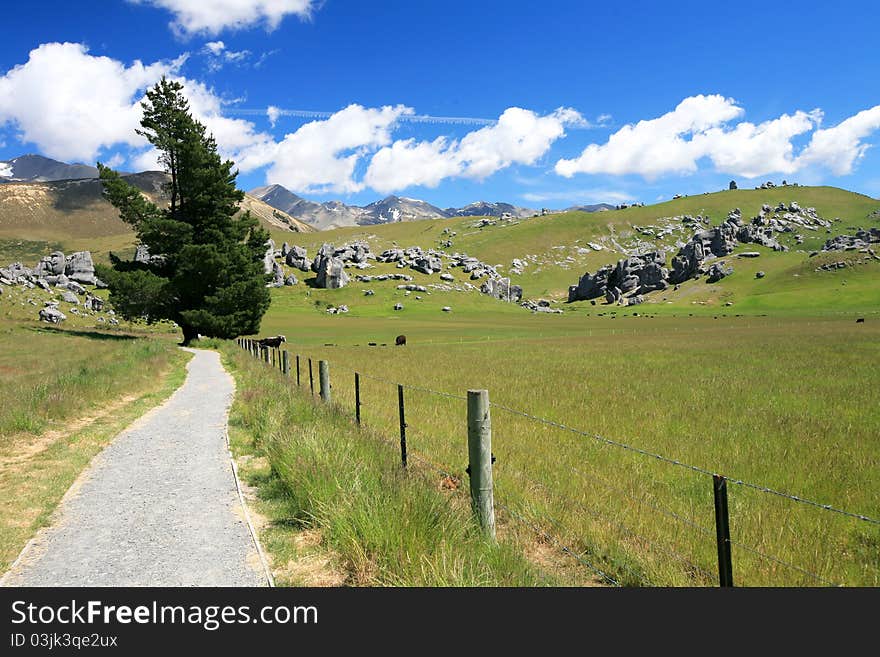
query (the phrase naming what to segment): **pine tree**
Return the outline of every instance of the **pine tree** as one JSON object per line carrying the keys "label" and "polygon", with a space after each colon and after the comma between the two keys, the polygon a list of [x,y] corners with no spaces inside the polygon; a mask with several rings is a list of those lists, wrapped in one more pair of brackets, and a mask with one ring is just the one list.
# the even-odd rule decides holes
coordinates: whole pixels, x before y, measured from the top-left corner
{"label": "pine tree", "polygon": [[269,235],[247,211],[236,217],[243,193],[235,187],[234,162],[221,160],[215,139],[192,116],[181,84],[164,78],[145,95],[140,133],[156,148],[169,179],[164,188],[170,203],[162,209],[148,200],[116,172],[98,162],[105,197],[119,210],[120,217],[134,228],[139,242],[148,248],[151,262],[124,261],[111,254],[112,268],[102,267],[100,275],[110,285],[110,301],[126,319],[141,317],[151,323],[165,318],[176,322],[183,331],[183,344],[187,344],[199,334],[223,339],[256,332],[270,302],[262,261]]}

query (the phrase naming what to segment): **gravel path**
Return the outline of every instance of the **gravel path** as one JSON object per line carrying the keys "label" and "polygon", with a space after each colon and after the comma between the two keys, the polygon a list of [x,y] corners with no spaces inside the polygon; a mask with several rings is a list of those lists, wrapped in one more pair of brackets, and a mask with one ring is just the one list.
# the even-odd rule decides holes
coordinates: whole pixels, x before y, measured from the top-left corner
{"label": "gravel path", "polygon": [[192,350],[195,355],[188,365],[187,380],[166,403],[152,410],[119,435],[92,463],[60,504],[52,526],[40,532],[2,583],[15,586],[261,586],[266,582],[239,500],[225,438],[228,413],[235,383],[222,366],[217,352]]}

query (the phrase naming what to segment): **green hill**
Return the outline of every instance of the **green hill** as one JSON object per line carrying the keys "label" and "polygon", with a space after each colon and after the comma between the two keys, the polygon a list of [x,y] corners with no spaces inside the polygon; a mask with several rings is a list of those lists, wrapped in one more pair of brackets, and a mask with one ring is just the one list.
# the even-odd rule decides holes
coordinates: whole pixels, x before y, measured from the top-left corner
{"label": "green hill", "polygon": [[[743,251],[760,251],[763,256],[753,259],[730,258],[736,273],[718,284],[709,285],[702,279],[686,282],[677,290],[647,296],[650,312],[683,312],[714,313],[728,301],[736,306],[736,312],[760,313],[773,311],[818,313],[880,308],[880,285],[876,285],[880,265],[877,261],[833,272],[815,272],[822,263],[856,260],[851,253],[829,253],[810,258],[809,251],[820,250],[827,239],[840,234],[851,234],[860,227],[880,226],[880,200],[833,187],[786,187],[763,190],[733,190],[682,198],[660,204],[594,213],[574,212],[505,221],[487,218],[495,223],[480,227],[481,219],[467,217],[347,228],[309,234],[292,235],[274,231],[274,239],[306,247],[311,258],[325,241],[337,246],[357,240],[367,241],[376,254],[387,248],[415,246],[465,253],[495,266],[523,288],[525,298],[566,302],[569,286],[577,283],[580,276],[625,257],[625,250],[665,249],[668,261],[701,225],[658,237],[642,234],[651,228],[676,223],[668,218],[703,215],[714,226],[722,222],[733,208],[739,208],[746,223],[762,206],[796,202],[803,208],[813,207],[820,216],[833,222],[831,229],[813,232],[805,231],[800,245],[792,233],[779,235],[779,241],[791,249],[783,254],[752,244],[739,246],[733,255]],[[312,291],[309,296],[333,298],[336,303],[355,303],[362,312],[392,316],[387,303],[396,296],[396,286],[389,282],[366,286],[358,283],[342,290]],[[464,300],[462,293],[432,293],[446,305],[481,306],[480,301]],[[278,303],[296,305],[297,292],[286,290],[277,293]],[[416,284],[438,283],[437,276],[427,277],[407,269]],[[564,305],[566,311],[591,312],[588,301]],[[513,258],[528,261],[520,274],[510,272]],[[398,272],[390,265],[381,265],[364,273]],[[359,288],[373,288],[377,295],[364,298]],[[468,281],[459,270],[451,270],[457,281]],[[767,273],[763,279],[754,278],[758,269]],[[602,247],[598,252],[590,246],[591,242]]]}

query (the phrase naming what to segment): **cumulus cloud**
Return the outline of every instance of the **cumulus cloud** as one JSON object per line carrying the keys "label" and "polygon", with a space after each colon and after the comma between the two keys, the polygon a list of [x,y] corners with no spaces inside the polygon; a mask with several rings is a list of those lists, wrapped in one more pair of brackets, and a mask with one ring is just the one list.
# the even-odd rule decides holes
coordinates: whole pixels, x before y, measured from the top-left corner
{"label": "cumulus cloud", "polygon": [[142,145],[145,141],[133,132],[141,117],[140,101],[144,90],[164,75],[175,75],[185,58],[146,65],[137,60],[129,66],[109,58],[89,55],[87,46],[75,43],[46,43],[31,51],[27,62],[13,68],[0,78],[0,125],[9,123],[17,130],[21,141],[34,143],[48,156],[63,160],[93,161],[100,150],[113,144]]}
{"label": "cumulus cloud", "polygon": [[377,148],[385,146],[391,142],[391,129],[401,115],[411,114],[413,110],[402,105],[377,108],[365,108],[355,103],[325,119],[305,124],[293,133],[287,134],[271,155],[272,165],[267,174],[267,179],[281,184],[295,191],[318,193],[350,193],[362,190],[365,183],[355,180],[355,168],[364,157]]}
{"label": "cumulus cloud", "polygon": [[718,127],[694,135],[692,142],[695,157],[709,157],[717,170],[751,178],[774,172],[790,174],[800,169],[801,164],[794,156],[793,137],[810,131],[821,122],[822,115],[819,110],[808,113],[799,110],[793,115],[785,114],[778,118],[756,125],[746,122],[739,123],[731,131]]}
{"label": "cumulus cloud", "polygon": [[686,140],[685,136],[697,134],[721,125],[743,113],[733,100],[718,95],[706,96],[700,95],[683,100],[673,111],[655,119],[641,121],[634,125],[627,125],[611,135],[606,145],[590,144],[578,158],[558,160],[555,171],[566,178],[578,173],[606,173],[616,175],[636,173],[650,179],[664,173],[688,173],[697,170],[697,151],[692,141]]}
{"label": "cumulus cloud", "polygon": [[815,164],[823,165],[837,175],[851,174],[855,165],[865,154],[870,145],[861,142],[868,136],[880,129],[880,104],[846,119],[832,128],[816,130],[813,134],[811,140],[798,159],[799,164],[805,166]]}
{"label": "cumulus cloud", "polygon": [[435,187],[445,178],[458,177],[481,180],[513,164],[533,164],[546,153],[555,141],[565,135],[566,126],[583,125],[584,119],[577,111],[563,107],[545,117],[528,110],[512,107],[502,113],[496,124],[470,132],[460,140],[451,140],[441,137],[432,141],[400,140],[379,150],[373,157],[364,178],[365,185],[384,193],[416,185]]}
{"label": "cumulus cloud", "polygon": [[[579,173],[623,175],[636,174],[650,180],[666,174],[686,174],[696,172],[700,159],[709,158],[717,171],[752,178],[772,173],[790,174],[811,166],[826,167],[839,176],[850,172],[869,146],[861,141],[880,128],[880,106],[860,112],[832,128],[818,129],[824,116],[820,110],[798,111],[758,124],[743,121],[731,126],[731,122],[742,117],[744,110],[732,99],[717,95],[700,95],[684,99],[674,110],[660,117],[625,126],[611,135],[605,144],[589,144],[578,158],[558,160],[554,171],[567,178]],[[812,132],[811,141],[800,153],[796,153],[793,138]]]}
{"label": "cumulus cloud", "polygon": [[[142,115],[141,103],[146,89],[154,85],[163,75],[182,83],[194,117],[204,123],[217,140],[221,154],[235,161],[243,172],[266,165],[275,145],[271,135],[257,131],[252,122],[223,116],[223,100],[203,83],[181,77],[178,72],[185,58],[146,65],[138,61],[129,66],[109,58],[89,55],[86,45],[72,43],[48,43],[32,51],[27,62],[12,69],[0,78],[0,125],[9,123],[17,130],[21,141],[35,143],[41,152],[56,159],[93,162],[104,149],[122,145],[134,148],[131,166],[139,170],[159,168],[157,157],[144,138],[136,134]],[[122,164],[117,153],[113,164]]]}
{"label": "cumulus cloud", "polygon": [[129,0],[137,4],[146,4],[166,9],[173,14],[172,30],[181,35],[206,34],[216,35],[225,30],[237,30],[260,26],[270,31],[276,29],[285,17],[292,15],[305,19],[310,18],[317,3],[313,0]]}

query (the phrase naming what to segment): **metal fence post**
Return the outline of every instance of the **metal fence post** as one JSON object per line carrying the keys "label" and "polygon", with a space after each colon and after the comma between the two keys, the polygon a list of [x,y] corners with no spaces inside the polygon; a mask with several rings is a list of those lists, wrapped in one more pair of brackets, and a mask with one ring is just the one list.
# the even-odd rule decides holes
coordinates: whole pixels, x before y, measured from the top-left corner
{"label": "metal fence post", "polygon": [[329,369],[329,362],[324,360],[319,360],[319,384],[320,398],[325,402],[331,402],[331,389]]}
{"label": "metal fence post", "polygon": [[296,380],[297,386],[301,386],[300,365],[300,356],[297,354],[295,358],[296,370]]}
{"label": "metal fence post", "polygon": [[359,427],[361,424],[361,415],[360,388],[360,380],[359,375],[356,371],[354,375],[355,391],[355,402],[356,422]]}
{"label": "metal fence post", "polygon": [[730,536],[728,500],[726,478],[716,474],[713,478],[713,491],[715,511],[717,547],[718,554],[719,586],[724,587],[733,587],[732,562]]}
{"label": "metal fence post", "polygon": [[403,467],[407,467],[407,455],[406,432],[407,425],[405,419],[404,389],[402,384],[398,384],[399,425],[400,429],[400,443],[402,463]]}
{"label": "metal fence post", "polygon": [[309,375],[310,391],[313,397],[314,395],[314,384],[313,375],[312,360],[311,358],[308,359],[309,371]]}
{"label": "metal fence post", "polygon": [[470,488],[472,508],[485,534],[494,541],[496,536],[495,524],[491,442],[491,424],[489,406],[489,394],[487,390],[469,390],[467,396],[468,434],[468,445],[469,465],[467,471],[470,476]]}

